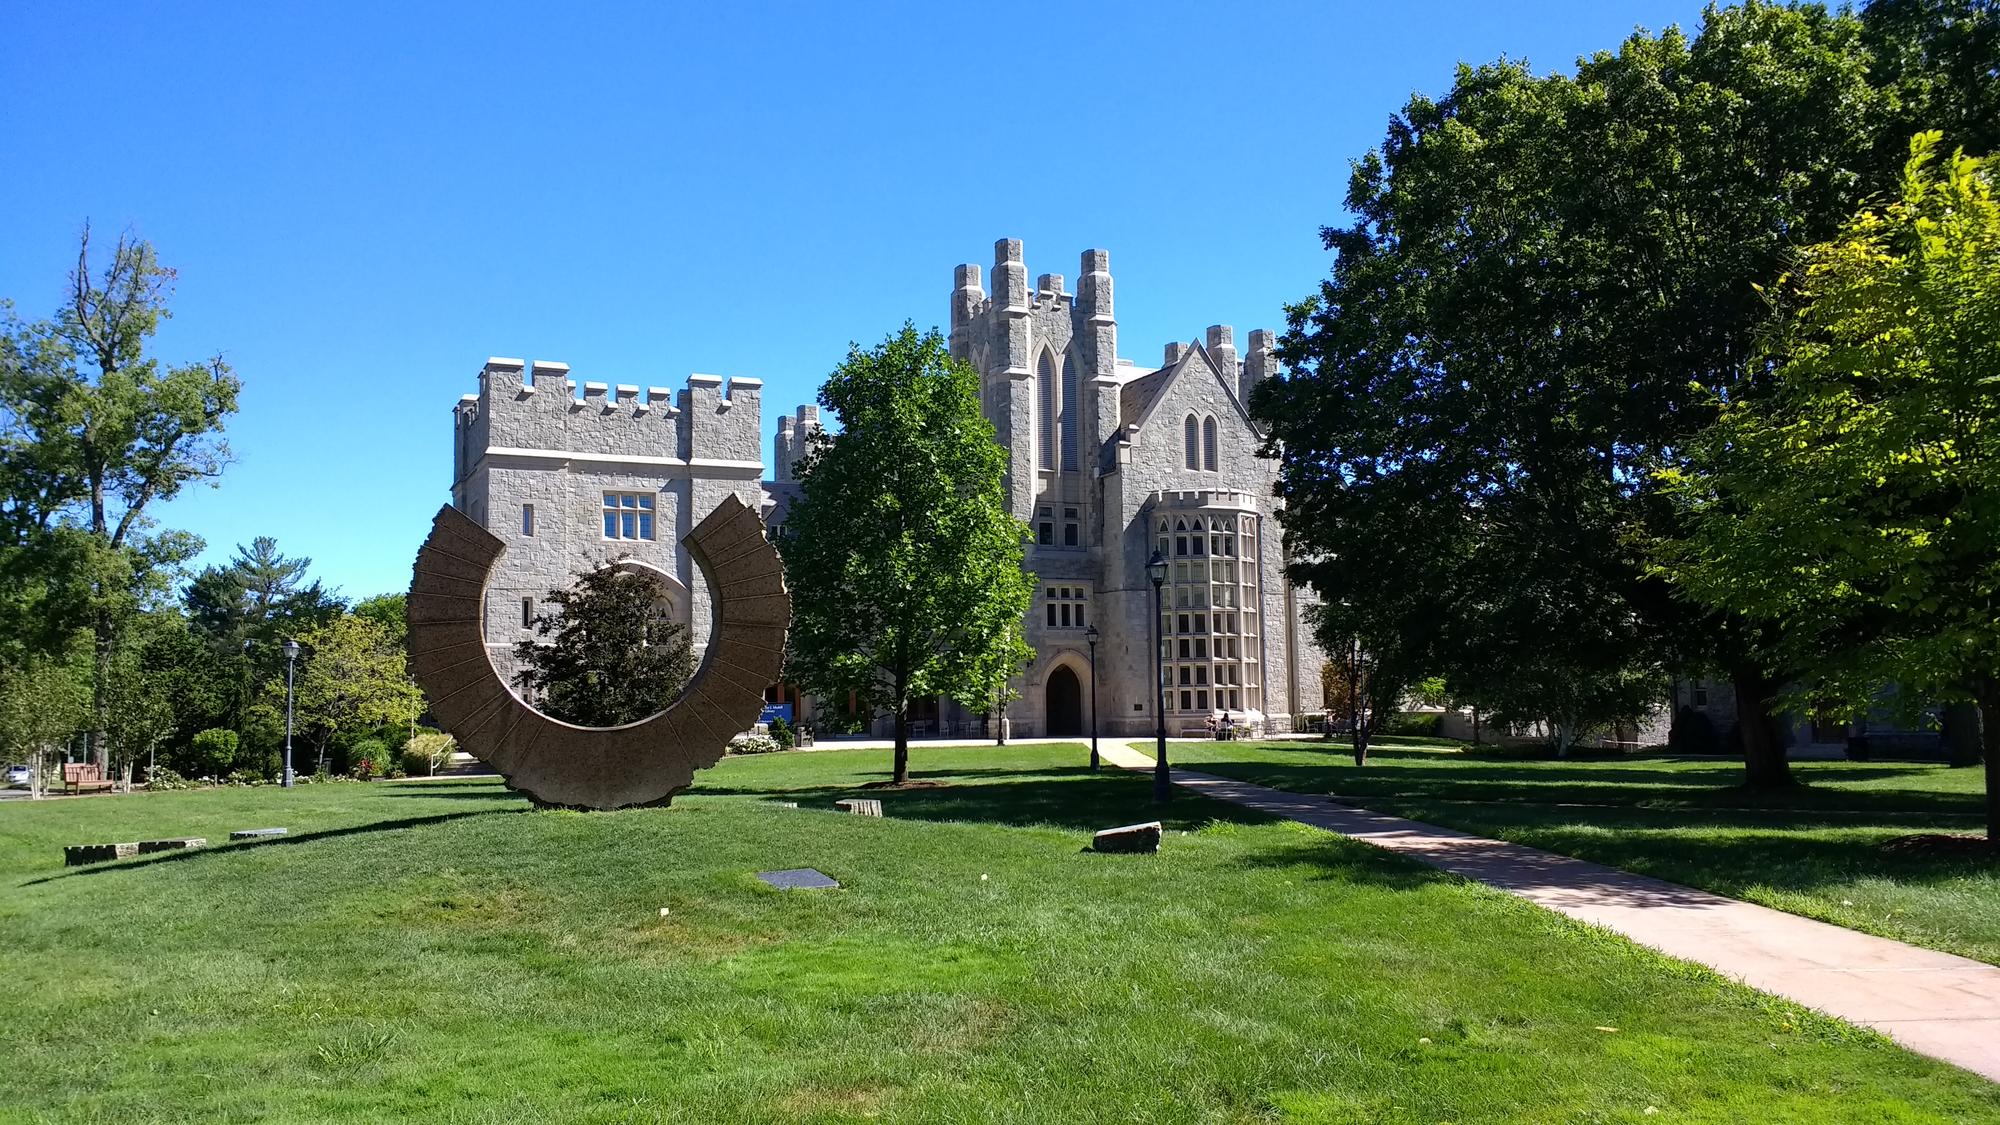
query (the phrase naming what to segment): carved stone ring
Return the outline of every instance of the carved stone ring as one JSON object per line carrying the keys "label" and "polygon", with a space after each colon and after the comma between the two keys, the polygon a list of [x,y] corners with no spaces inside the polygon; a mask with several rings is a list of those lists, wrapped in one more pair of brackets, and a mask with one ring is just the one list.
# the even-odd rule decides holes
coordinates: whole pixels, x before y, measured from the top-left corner
{"label": "carved stone ring", "polygon": [[450,505],[440,510],[416,560],[408,604],[410,666],[443,730],[453,735],[460,747],[497,770],[511,787],[545,806],[599,809],[665,804],[693,782],[693,772],[717,763],[732,738],[754,726],[763,706],[765,689],[779,677],[791,607],[778,555],[754,510],[731,494],[681,541],[713,592],[713,624],[704,656],[682,694],[660,713],[627,725],[594,729],[556,720],[532,708],[504,682],[488,656],[481,620],[490,569],[504,551],[503,542]]}

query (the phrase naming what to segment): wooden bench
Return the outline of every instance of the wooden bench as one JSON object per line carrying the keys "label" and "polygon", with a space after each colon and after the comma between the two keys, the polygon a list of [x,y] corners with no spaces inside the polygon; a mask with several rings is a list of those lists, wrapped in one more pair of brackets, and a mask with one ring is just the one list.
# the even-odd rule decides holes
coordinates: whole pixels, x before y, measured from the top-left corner
{"label": "wooden bench", "polygon": [[93,763],[64,763],[63,768],[63,784],[66,792],[82,793],[86,791],[107,790],[114,786],[114,782],[102,777],[100,767]]}

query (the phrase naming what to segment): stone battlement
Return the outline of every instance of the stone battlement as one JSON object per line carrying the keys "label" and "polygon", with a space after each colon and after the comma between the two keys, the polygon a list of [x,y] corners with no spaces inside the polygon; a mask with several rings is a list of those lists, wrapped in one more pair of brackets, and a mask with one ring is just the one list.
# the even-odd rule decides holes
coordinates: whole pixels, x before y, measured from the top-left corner
{"label": "stone battlement", "polygon": [[478,393],[461,397],[456,409],[460,479],[488,452],[562,453],[655,461],[718,461],[760,466],[761,379],[692,374],[682,389],[632,384],[573,380],[568,363],[490,357],[478,372]]}

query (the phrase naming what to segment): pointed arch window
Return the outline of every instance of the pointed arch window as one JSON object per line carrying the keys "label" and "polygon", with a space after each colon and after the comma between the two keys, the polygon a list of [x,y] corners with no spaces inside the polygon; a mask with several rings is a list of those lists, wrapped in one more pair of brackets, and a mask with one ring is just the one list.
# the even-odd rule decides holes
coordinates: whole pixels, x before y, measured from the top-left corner
{"label": "pointed arch window", "polygon": [[1078,467],[1078,443],[1077,386],[1075,366],[1071,358],[1066,354],[1062,361],[1060,384],[1060,466],[1063,471],[1074,472]]}
{"label": "pointed arch window", "polygon": [[1045,471],[1055,469],[1056,405],[1057,385],[1053,362],[1049,353],[1044,351],[1037,364],[1037,390],[1038,466]]}
{"label": "pointed arch window", "polygon": [[1187,469],[1196,470],[1200,468],[1199,453],[1199,426],[1196,416],[1191,413],[1184,420],[1185,465]]}
{"label": "pointed arch window", "polygon": [[1217,420],[1212,416],[1208,416],[1202,424],[1203,458],[1203,470],[1214,472],[1218,470],[1218,439]]}

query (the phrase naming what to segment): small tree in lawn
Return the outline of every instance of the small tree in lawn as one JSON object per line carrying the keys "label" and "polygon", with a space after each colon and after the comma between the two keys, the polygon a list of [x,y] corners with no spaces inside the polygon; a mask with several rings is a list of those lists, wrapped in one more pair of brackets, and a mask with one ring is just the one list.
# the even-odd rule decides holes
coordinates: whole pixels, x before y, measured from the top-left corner
{"label": "small tree in lawn", "polygon": [[635,722],[664,710],[681,691],[695,668],[688,632],[663,613],[658,585],[645,574],[612,566],[582,574],[571,589],[550,591],[534,625],[537,640],[518,642],[515,653],[523,664],[515,683],[547,715],[583,726],[608,727]]}
{"label": "small tree in lawn", "polygon": [[[406,669],[404,650],[380,624],[351,614],[343,614],[324,625],[307,631],[298,638],[307,654],[299,660],[295,686],[295,728],[313,746],[317,765],[324,767],[327,747],[337,735],[404,721],[420,696]],[[280,680],[268,684],[262,706],[282,719],[286,685]]]}
{"label": "small tree in lawn", "polygon": [[1028,528],[1009,513],[1004,481],[1006,455],[981,411],[978,374],[950,356],[937,332],[919,334],[908,324],[874,349],[855,348],[821,388],[818,402],[838,419],[842,432],[821,439],[796,467],[802,494],[790,509],[781,546],[795,610],[789,641],[787,678],[826,700],[852,697],[866,713],[893,715],[895,726],[894,784],[908,781],[908,722],[913,699],[944,694],[972,707],[991,706],[998,690],[1031,656],[1021,634],[1035,579],[1021,570]]}

